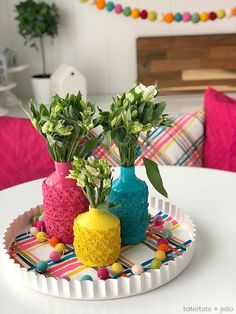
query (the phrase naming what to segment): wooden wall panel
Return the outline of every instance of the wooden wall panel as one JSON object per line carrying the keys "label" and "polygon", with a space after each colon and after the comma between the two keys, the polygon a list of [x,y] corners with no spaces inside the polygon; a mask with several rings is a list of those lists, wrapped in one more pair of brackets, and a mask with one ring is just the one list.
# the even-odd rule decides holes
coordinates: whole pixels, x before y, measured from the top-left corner
{"label": "wooden wall panel", "polygon": [[212,86],[222,91],[236,91],[236,38],[235,34],[229,35],[209,35],[166,37],[143,37],[137,39],[137,57],[138,81],[148,85],[157,82],[161,90],[162,94],[189,92],[202,92],[208,86]]}

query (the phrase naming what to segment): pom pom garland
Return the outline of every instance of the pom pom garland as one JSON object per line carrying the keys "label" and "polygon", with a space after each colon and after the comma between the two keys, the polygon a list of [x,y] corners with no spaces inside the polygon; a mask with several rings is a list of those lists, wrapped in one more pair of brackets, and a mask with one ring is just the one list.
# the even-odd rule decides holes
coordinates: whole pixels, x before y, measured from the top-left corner
{"label": "pom pom garland", "polygon": [[97,9],[101,10],[105,9],[109,12],[113,11],[117,14],[123,13],[124,16],[129,17],[129,16],[135,19],[139,18],[144,20],[148,20],[152,22],[157,21],[164,22],[168,24],[175,22],[179,23],[180,22],[191,22],[195,24],[199,22],[214,21],[217,19],[221,20],[228,17],[236,16],[236,7],[229,9],[219,9],[215,11],[198,13],[199,12],[191,13],[186,11],[182,13],[179,12],[175,13],[169,12],[165,14],[145,9],[131,8],[128,6],[125,8],[122,7],[122,4],[118,3],[117,4],[111,1],[99,0],[80,0],[81,3],[85,3],[93,5],[96,5]]}

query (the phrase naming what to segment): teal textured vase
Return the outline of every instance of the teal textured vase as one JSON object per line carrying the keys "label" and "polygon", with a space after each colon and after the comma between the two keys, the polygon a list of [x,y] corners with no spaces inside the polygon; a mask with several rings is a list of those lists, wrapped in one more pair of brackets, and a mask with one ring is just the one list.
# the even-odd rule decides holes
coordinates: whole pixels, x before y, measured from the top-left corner
{"label": "teal textured vase", "polygon": [[139,243],[145,239],[146,230],[148,222],[148,189],[147,184],[143,181],[137,178],[135,174],[135,167],[120,167],[120,177],[113,182],[112,186],[112,190],[109,196],[109,202],[119,205],[119,207],[111,209],[111,212],[119,218],[121,223],[121,239],[123,244],[135,244]]}

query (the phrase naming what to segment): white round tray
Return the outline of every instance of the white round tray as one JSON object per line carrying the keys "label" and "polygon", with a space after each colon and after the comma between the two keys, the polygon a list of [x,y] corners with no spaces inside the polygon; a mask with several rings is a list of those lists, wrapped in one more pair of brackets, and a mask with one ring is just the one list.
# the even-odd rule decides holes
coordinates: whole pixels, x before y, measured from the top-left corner
{"label": "white round tray", "polygon": [[11,271],[20,279],[22,283],[40,292],[54,296],[72,299],[92,300],[109,299],[122,298],[144,293],[157,288],[167,283],[173,279],[183,271],[191,261],[196,245],[196,231],[195,226],[191,218],[180,209],[168,202],[155,198],[151,198],[149,212],[153,213],[154,209],[158,209],[172,217],[180,224],[184,227],[188,234],[189,239],[192,241],[183,254],[178,256],[174,260],[169,261],[167,265],[164,264],[160,269],[153,269],[145,272],[140,275],[133,275],[128,278],[122,277],[116,279],[112,278],[105,281],[99,279],[92,281],[84,281],[74,280],[68,281],[64,279],[57,279],[53,277],[46,277],[33,271],[29,271],[15,262],[11,257],[8,250],[15,238],[30,226],[31,217],[38,214],[41,209],[41,205],[37,207],[25,212],[14,220],[8,227],[4,234],[3,243],[4,254],[7,267],[11,267]]}

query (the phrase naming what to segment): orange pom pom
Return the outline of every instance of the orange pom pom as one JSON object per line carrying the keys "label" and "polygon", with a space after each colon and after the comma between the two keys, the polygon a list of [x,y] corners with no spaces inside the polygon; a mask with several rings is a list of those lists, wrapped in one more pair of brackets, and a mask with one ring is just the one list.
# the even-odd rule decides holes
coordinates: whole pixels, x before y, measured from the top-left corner
{"label": "orange pom pom", "polygon": [[54,247],[59,243],[60,243],[60,241],[58,237],[54,236],[52,236],[49,240],[50,245]]}
{"label": "orange pom pom", "polygon": [[232,10],[232,14],[235,15],[236,15],[236,8],[235,6]]}
{"label": "orange pom pom", "polygon": [[136,8],[132,10],[131,15],[132,18],[136,19],[140,16],[140,12],[139,9]]}
{"label": "orange pom pom", "polygon": [[166,15],[165,13],[164,19],[166,23],[170,23],[173,22],[174,18],[174,15],[171,13],[167,13]]}
{"label": "orange pom pom", "polygon": [[97,0],[96,5],[97,8],[101,10],[105,8],[106,4],[104,0]]}
{"label": "orange pom pom", "polygon": [[204,22],[208,21],[209,17],[209,14],[206,12],[202,12],[200,15],[200,19],[203,23]]}
{"label": "orange pom pom", "polygon": [[167,252],[169,250],[169,246],[165,244],[161,244],[159,245],[158,246],[158,250],[160,250],[164,252]]}

